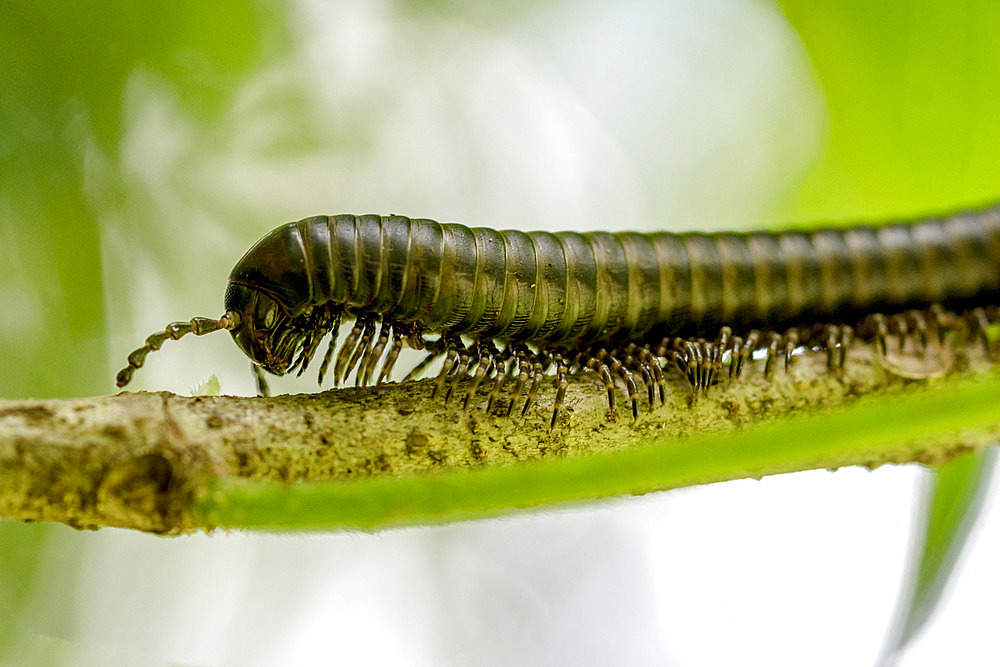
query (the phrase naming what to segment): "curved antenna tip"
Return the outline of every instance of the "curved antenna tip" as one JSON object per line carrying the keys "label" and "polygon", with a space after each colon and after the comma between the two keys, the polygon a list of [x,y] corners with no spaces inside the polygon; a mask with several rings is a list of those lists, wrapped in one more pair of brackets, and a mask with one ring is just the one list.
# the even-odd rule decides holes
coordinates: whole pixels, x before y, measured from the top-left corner
{"label": "curved antenna tip", "polygon": [[187,322],[174,322],[167,325],[163,331],[159,331],[148,336],[143,346],[133,351],[128,357],[128,365],[116,374],[116,384],[120,389],[130,382],[135,371],[143,365],[146,357],[150,352],[158,350],[166,340],[177,340],[187,334],[192,333],[199,336],[221,330],[232,330],[238,327],[240,323],[240,314],[235,311],[228,311],[218,319],[202,317],[196,317]]}

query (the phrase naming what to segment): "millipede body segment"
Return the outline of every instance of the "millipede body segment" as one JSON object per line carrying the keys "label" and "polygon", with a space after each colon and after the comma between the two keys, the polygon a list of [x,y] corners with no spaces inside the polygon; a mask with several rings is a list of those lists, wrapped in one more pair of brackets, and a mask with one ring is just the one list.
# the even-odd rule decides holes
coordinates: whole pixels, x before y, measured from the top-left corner
{"label": "millipede body segment", "polygon": [[[232,270],[225,298],[226,315],[171,324],[133,352],[116,380],[123,387],[148,354],[168,339],[226,329],[253,363],[263,393],[267,393],[261,370],[277,375],[305,370],[327,334],[333,333],[319,372],[321,382],[332,361],[335,384],[355,371],[357,384],[385,381],[404,345],[429,352],[416,373],[436,358],[445,357],[436,385],[450,395],[466,377],[465,404],[480,390],[489,392],[488,409],[513,386],[507,414],[526,389],[521,414],[532,404],[541,378],[553,368],[557,390],[553,426],[560,410],[568,373],[590,368],[602,379],[614,411],[614,384],[624,384],[636,416],[639,387],[644,386],[651,409],[666,373],[681,371],[697,392],[717,381],[724,365],[736,376],[755,351],[767,350],[766,373],[781,356],[787,364],[798,347],[823,348],[833,369],[843,365],[843,354],[855,334],[872,338],[885,351],[889,334],[916,335],[924,344],[956,328],[986,337],[986,327],[996,320],[1000,293],[1000,206],[988,209],[928,220],[800,231],[727,233],[541,232],[502,231],[395,216],[316,216],[278,227],[253,246]],[[356,321],[337,351],[337,331],[342,321]]]}

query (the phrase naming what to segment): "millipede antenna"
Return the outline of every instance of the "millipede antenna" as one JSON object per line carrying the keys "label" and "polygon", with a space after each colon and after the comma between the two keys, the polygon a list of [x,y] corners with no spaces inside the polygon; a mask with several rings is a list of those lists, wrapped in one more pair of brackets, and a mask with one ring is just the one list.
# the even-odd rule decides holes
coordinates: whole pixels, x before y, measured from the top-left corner
{"label": "millipede antenna", "polygon": [[235,311],[229,311],[218,319],[202,317],[196,317],[186,322],[174,322],[167,325],[163,331],[156,332],[147,337],[144,345],[128,355],[128,366],[119,371],[116,377],[117,387],[122,388],[130,382],[135,371],[143,366],[146,356],[152,351],[159,350],[164,342],[168,340],[177,340],[189,333],[199,336],[222,330],[231,330],[237,328],[240,322],[240,315]]}

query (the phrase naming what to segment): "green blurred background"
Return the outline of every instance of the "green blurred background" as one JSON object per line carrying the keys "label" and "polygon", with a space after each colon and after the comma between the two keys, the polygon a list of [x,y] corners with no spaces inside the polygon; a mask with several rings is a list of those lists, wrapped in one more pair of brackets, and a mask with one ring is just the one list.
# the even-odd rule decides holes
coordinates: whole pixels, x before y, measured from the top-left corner
{"label": "green blurred background", "polygon": [[[263,233],[283,222],[319,213],[398,213],[500,228],[715,229],[827,219],[918,215],[987,202],[1000,197],[1000,9],[992,2],[767,3],[762,0],[459,3],[455,2],[0,3],[0,340],[0,396],[7,398],[108,394],[127,353],[167,321],[220,314],[223,285],[233,262]],[[8,664],[301,664],[330,658],[436,664],[626,660],[637,663],[848,664],[875,659],[902,575],[915,468],[868,473],[852,471],[693,490],[570,513],[365,536],[266,537],[235,534],[167,540],[113,530],[82,534],[60,526],[0,524],[0,648]],[[253,391],[245,361],[225,335],[167,345],[136,377],[134,388],[186,392],[216,373],[226,394]],[[953,641],[918,645],[909,660],[933,662],[941,646],[973,647],[975,620],[937,631]],[[314,391],[306,380],[274,383],[278,391]],[[983,588],[982,572],[959,580]]]}

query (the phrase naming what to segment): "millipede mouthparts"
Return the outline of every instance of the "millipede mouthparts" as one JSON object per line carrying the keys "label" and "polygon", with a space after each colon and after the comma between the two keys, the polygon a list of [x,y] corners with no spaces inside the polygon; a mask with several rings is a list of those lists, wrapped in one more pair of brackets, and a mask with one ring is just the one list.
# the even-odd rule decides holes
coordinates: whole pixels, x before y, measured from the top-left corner
{"label": "millipede mouthparts", "polygon": [[[1000,317],[1000,206],[939,218],[797,231],[720,233],[546,232],[499,231],[397,216],[318,216],[282,225],[265,236],[238,261],[229,278],[223,316],[176,322],[149,336],[116,377],[119,388],[125,386],[150,352],[185,335],[227,330],[252,362],[260,394],[268,395],[264,374],[304,373],[328,333],[331,337],[318,371],[320,385],[331,366],[335,386],[354,373],[357,386],[387,381],[403,346],[428,352],[403,381],[419,375],[433,361],[444,358],[434,389],[447,400],[463,383],[463,408],[481,392],[489,396],[485,408],[523,416],[533,403],[543,377],[552,376],[557,392],[550,426],[556,426],[570,373],[593,371],[606,389],[610,411],[615,412],[615,386],[624,386],[636,420],[642,394],[649,409],[664,398],[666,375],[679,372],[698,394],[726,376],[738,377],[753,356],[763,357],[765,375],[791,363],[798,349],[825,353],[830,371],[837,374],[854,339],[870,341],[888,369],[906,377],[930,377],[948,369],[947,334],[979,337],[989,354],[995,353],[987,331]],[[351,319],[355,322],[338,349],[338,327]]]}

